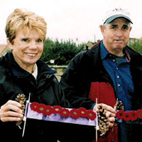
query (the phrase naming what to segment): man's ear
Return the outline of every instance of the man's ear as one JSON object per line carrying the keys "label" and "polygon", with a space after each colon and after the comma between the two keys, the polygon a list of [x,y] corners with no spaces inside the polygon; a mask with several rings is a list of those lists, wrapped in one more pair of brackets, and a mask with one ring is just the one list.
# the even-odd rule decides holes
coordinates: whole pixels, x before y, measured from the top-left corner
{"label": "man's ear", "polygon": [[100,25],[100,29],[103,36],[104,30],[105,27],[102,25]]}
{"label": "man's ear", "polygon": [[132,29],[132,27],[130,27],[130,32]]}
{"label": "man's ear", "polygon": [[8,38],[7,39],[7,44],[11,51],[13,50],[13,48],[12,44]]}

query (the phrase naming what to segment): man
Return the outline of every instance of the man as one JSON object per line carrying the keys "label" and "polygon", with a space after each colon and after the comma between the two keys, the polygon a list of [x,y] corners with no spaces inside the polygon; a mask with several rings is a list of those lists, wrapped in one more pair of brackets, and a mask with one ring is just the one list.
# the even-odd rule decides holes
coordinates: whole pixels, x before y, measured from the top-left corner
{"label": "man", "polygon": [[[80,107],[84,107],[88,109],[99,110],[100,108],[104,110],[105,114],[105,118],[107,119],[107,123],[104,122],[106,127],[108,125],[109,128],[107,129],[103,127],[101,132],[100,141],[117,141],[121,142],[142,141],[139,139],[142,139],[138,131],[134,129],[136,125],[126,124],[125,122],[115,125],[116,109],[116,102],[121,102],[124,110],[134,110],[142,108],[141,102],[142,72],[142,56],[138,53],[133,50],[129,47],[127,45],[129,41],[129,36],[132,28],[131,26],[133,22],[132,21],[128,12],[120,8],[121,9],[115,9],[107,13],[100,28],[103,36],[103,40],[88,50],[80,53],[72,59],[66,70],[62,76],[60,83],[65,93],[66,97],[71,104],[76,108]],[[98,104],[95,104],[97,100]],[[105,129],[106,131],[102,133]]]}

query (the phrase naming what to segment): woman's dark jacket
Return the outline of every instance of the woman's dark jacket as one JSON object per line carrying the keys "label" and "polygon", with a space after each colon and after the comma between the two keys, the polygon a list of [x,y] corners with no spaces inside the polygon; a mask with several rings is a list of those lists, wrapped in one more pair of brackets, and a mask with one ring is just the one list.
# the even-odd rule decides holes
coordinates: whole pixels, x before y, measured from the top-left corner
{"label": "woman's dark jacket", "polygon": [[[96,82],[103,83],[101,82],[108,83],[113,87],[113,82],[103,65],[100,55],[100,43],[98,43],[90,49],[86,51],[84,51],[75,56],[71,61],[66,70],[62,76],[60,83],[65,93],[67,99],[71,104],[72,106],[77,108],[80,107],[84,107],[88,109],[90,109],[94,103],[94,101],[89,98],[90,89],[91,85],[92,82]],[[126,46],[125,49],[129,54],[131,59],[130,64],[130,69],[134,85],[134,92],[132,95],[132,109],[134,110],[142,108],[142,56],[138,53],[131,49],[130,47]],[[137,129],[133,129],[135,131],[133,132],[131,130],[128,137],[130,138],[129,142],[134,141],[132,142],[138,141],[142,141],[142,136],[140,136],[140,131]],[[134,137],[133,138],[135,139],[131,139],[132,133],[133,133]],[[134,127],[136,126],[137,128],[141,126],[139,125],[134,125]],[[105,97],[107,99],[108,99],[106,95]]]}
{"label": "woman's dark jacket", "polygon": [[[65,100],[65,97],[62,90],[60,89],[59,84],[54,74],[56,72],[51,69],[44,63],[41,60],[37,61],[38,71],[37,81],[30,73],[29,73],[21,68],[15,61],[12,54],[8,53],[0,59],[0,107],[4,104],[9,100],[15,100],[18,94],[24,94],[27,100],[29,96],[30,93],[31,95],[30,102],[34,102],[43,103],[47,105],[59,105],[63,107],[70,107],[69,103]],[[57,139],[60,140],[60,137],[63,137],[65,128],[64,124],[55,122],[50,122],[37,120],[27,119],[26,127],[25,131],[25,135],[22,139],[22,130],[21,130],[16,126],[16,122],[0,122],[0,136],[1,140],[0,141],[4,141],[6,142],[10,140],[10,141],[17,142],[27,142],[25,141],[40,142],[46,141],[53,142],[57,142]]]}

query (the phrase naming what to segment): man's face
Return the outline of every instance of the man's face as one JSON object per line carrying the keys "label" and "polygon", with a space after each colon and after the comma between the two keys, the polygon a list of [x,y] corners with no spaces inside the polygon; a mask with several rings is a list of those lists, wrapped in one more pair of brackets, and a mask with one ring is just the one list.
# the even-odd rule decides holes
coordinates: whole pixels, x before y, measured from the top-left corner
{"label": "man's face", "polygon": [[103,41],[105,46],[109,52],[113,54],[118,55],[118,56],[123,54],[123,49],[127,44],[129,40],[129,37],[131,29],[130,24],[126,19],[122,18],[117,18],[119,19],[116,19],[110,23],[100,27],[101,29],[101,31],[103,35]]}

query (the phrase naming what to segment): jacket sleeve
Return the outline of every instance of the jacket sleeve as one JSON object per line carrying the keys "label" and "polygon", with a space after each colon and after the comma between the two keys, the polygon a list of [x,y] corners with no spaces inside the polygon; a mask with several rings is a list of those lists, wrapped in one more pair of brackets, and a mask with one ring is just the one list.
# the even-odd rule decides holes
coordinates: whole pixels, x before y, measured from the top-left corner
{"label": "jacket sleeve", "polygon": [[76,108],[80,107],[84,107],[88,109],[92,109],[91,108],[94,103],[94,102],[87,97],[88,80],[87,82],[86,78],[87,78],[86,76],[88,73],[89,72],[85,73],[84,72],[82,69],[82,66],[86,71],[86,67],[83,65],[79,64],[85,62],[82,60],[85,52],[85,50],[74,57],[69,64],[66,70],[62,76],[60,82],[60,84],[64,92],[67,99],[71,104],[72,106]]}

